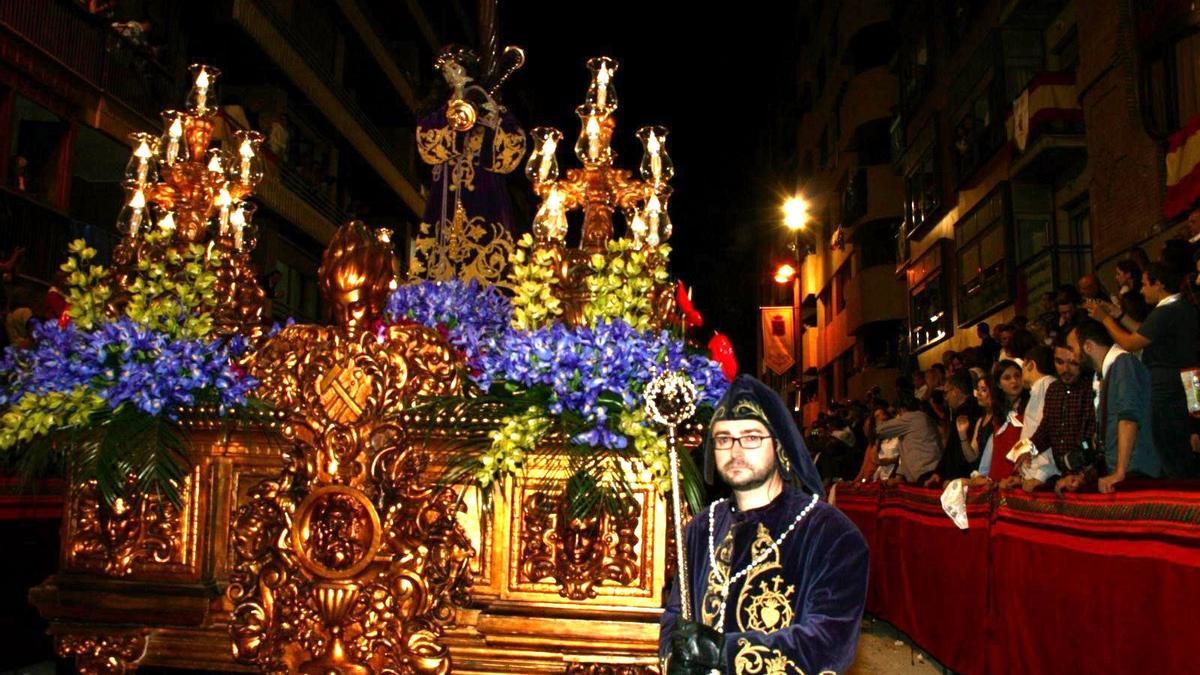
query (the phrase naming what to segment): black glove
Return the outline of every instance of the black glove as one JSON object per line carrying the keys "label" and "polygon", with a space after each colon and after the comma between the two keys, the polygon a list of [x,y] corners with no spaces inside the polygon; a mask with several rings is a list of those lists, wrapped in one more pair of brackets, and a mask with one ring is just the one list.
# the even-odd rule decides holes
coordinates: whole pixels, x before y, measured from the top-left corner
{"label": "black glove", "polygon": [[723,636],[712,628],[701,623],[679,619],[675,627],[670,634],[671,652],[667,671],[668,675],[709,675],[714,672],[718,673],[722,672],[722,650]]}

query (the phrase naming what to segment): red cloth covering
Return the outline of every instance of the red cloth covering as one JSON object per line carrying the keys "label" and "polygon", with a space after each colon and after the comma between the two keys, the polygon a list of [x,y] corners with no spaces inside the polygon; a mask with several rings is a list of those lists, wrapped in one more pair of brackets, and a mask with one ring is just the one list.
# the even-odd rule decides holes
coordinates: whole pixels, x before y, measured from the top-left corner
{"label": "red cloth covering", "polygon": [[1087,494],[1064,500],[1051,493],[1029,495],[1012,491],[998,505],[992,531],[992,605],[988,651],[989,672],[1114,672],[1174,673],[1195,672],[1199,663],[1194,639],[1200,632],[1196,606],[1200,601],[1200,492],[1183,493],[1159,490],[1131,491],[1127,484],[1113,495]]}
{"label": "red cloth covering", "polygon": [[838,483],[836,490],[836,505],[858,528],[863,535],[871,552],[868,582],[867,611],[878,614],[878,583],[884,570],[880,567],[885,559],[877,545],[877,516],[881,485],[877,483]]}
{"label": "red cloth covering", "polygon": [[[991,463],[988,477],[996,481],[1004,480],[1012,474],[1015,464],[1007,459],[1008,454],[1020,439],[1022,429],[1009,421],[1004,428],[993,436],[992,445]],[[1023,421],[1023,415],[1018,415],[1017,419]]]}
{"label": "red cloth covering", "polygon": [[960,672],[981,672],[984,664],[988,589],[987,584],[989,518],[989,503],[968,492],[969,530],[959,530],[945,514],[940,503],[940,491],[906,486],[900,486],[883,494],[880,504],[876,547],[872,549],[872,572],[876,572],[880,614],[951,669]]}
{"label": "red cloth covering", "polygon": [[[867,610],[892,623],[945,665],[961,673],[1195,672],[1194,635],[1198,626],[1195,609],[1200,603],[1200,482],[1126,482],[1113,495],[977,491],[968,491],[969,530],[959,531],[941,510],[939,491],[913,487],[839,486],[837,503],[868,537],[871,548],[871,591]],[[879,495],[874,524],[869,513],[872,494]]]}

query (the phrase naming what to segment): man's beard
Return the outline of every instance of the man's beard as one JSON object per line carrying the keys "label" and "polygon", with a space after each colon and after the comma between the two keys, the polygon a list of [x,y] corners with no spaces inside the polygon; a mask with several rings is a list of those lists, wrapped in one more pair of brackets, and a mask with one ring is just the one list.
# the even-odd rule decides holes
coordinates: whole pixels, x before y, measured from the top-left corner
{"label": "man's beard", "polygon": [[[751,473],[735,480],[728,475],[730,462],[721,468],[720,473],[722,478],[732,490],[740,492],[754,490],[764,485],[772,479],[777,472],[777,466],[774,461],[767,467],[761,471]],[[744,464],[741,464],[740,467],[751,468]]]}

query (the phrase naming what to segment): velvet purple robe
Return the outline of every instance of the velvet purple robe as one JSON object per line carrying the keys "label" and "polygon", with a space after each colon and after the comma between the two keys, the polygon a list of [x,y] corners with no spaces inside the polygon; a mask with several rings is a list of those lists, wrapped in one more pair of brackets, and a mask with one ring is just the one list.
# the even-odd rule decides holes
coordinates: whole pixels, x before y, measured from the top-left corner
{"label": "velvet purple robe", "polygon": [[[814,674],[830,671],[845,672],[855,656],[867,589],[868,551],[865,540],[854,524],[834,507],[820,500],[807,516],[762,563],[732,586],[725,609],[723,654],[726,674],[776,672]],[[720,596],[710,587],[709,512],[715,507],[713,543],[719,552],[730,528],[734,528],[727,575],[735,575],[749,564],[754,554],[766,549],[809,504],[811,494],[789,486],[769,505],[743,513],[734,511],[732,499],[713,504],[696,516],[685,529],[693,618],[714,626]],[[674,582],[661,620],[660,655],[665,658],[669,650],[669,634],[680,615],[678,582]]]}

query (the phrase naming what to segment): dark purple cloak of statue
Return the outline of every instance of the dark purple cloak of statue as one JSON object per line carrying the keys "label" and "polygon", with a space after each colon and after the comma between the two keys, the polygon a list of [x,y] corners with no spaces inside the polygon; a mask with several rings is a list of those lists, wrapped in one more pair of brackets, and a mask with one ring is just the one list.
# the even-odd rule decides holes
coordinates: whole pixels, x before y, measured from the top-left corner
{"label": "dark purple cloak of statue", "polygon": [[489,115],[486,110],[478,110],[479,118],[474,127],[465,132],[456,132],[448,126],[445,104],[418,121],[417,144],[421,159],[433,167],[433,173],[415,253],[417,260],[430,278],[498,278],[511,246],[512,211],[510,199],[504,185],[504,176],[519,166],[525,151],[525,133],[510,114]]}
{"label": "dark purple cloak of statue", "polygon": [[[724,610],[724,673],[768,672],[765,663],[789,673],[844,672],[852,663],[856,650],[867,589],[868,549],[860,532],[838,509],[821,500],[776,548],[773,543],[809,504],[814,493],[823,496],[812,461],[783,401],[772,390],[744,375],[734,382],[716,411],[732,409],[735,401],[750,400],[765,412],[773,432],[790,464],[790,480],[782,493],[767,505],[747,512],[737,512],[732,498],[714,503],[693,518],[684,531],[693,619],[715,627],[720,607],[719,581],[739,573],[750,564],[755,552],[770,551],[764,560],[732,585]],[[661,622],[660,653],[664,658],[669,650],[669,634],[681,614],[678,582],[672,586]],[[711,538],[718,570],[714,575],[709,549],[711,511],[714,526]]]}

